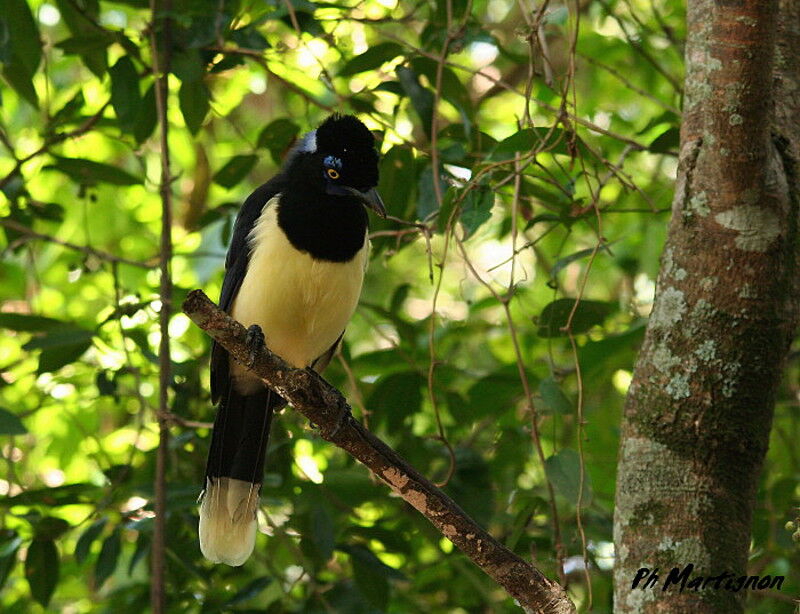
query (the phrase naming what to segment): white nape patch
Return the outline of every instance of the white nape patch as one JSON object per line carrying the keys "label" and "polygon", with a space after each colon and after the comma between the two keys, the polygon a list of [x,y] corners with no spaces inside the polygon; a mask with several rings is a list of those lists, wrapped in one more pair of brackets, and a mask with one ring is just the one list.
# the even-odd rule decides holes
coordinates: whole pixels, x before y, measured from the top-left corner
{"label": "white nape patch", "polygon": [[[364,246],[349,262],[332,262],[314,259],[309,253],[296,250],[277,223],[278,195],[267,203],[248,237],[251,253],[247,271],[231,309],[232,317],[247,327],[257,323],[264,333],[266,345],[275,353],[297,368],[304,368],[330,349],[344,330],[358,303],[369,252],[369,243],[365,236]],[[243,395],[263,387],[263,383],[235,361],[231,360],[231,374],[236,381],[236,388]]]}
{"label": "white nape patch", "polygon": [[313,130],[305,135],[298,149],[299,152],[308,153],[313,153],[317,151],[317,147],[316,130]]}
{"label": "white nape patch", "polygon": [[255,484],[232,478],[221,477],[207,480],[200,509],[199,530],[201,551],[205,558],[215,563],[223,563],[233,566],[240,566],[248,559],[254,547],[257,524],[256,515],[259,499],[260,484]]}

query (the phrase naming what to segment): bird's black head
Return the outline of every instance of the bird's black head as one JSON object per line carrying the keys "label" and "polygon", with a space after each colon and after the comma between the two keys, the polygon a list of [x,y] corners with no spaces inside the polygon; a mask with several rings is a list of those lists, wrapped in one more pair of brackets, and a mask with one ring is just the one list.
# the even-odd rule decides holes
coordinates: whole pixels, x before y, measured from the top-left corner
{"label": "bird's black head", "polygon": [[378,156],[373,135],[361,121],[354,116],[334,114],[330,116],[315,130],[305,135],[298,147],[288,173],[307,184],[315,186],[329,195],[354,197],[384,217],[385,208],[375,188],[378,183]]}

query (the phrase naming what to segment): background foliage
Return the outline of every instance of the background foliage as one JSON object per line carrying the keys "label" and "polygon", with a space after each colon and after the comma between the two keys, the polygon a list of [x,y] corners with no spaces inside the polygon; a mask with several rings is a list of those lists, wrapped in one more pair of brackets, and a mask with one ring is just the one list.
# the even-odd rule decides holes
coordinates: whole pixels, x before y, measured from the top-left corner
{"label": "background foliage", "polygon": [[[387,0],[220,2],[182,0],[173,3],[169,113],[175,196],[175,305],[195,286],[217,297],[226,242],[240,201],[273,173],[295,139],[334,110],[357,114],[381,136],[381,191],[394,219],[372,223],[373,256],[361,305],[326,377],[350,397],[356,414],[427,475],[447,481],[446,491],[503,542],[564,582],[583,611],[610,612],[611,525],[619,413],[650,302],[675,176],[684,29],[682,1]],[[147,609],[157,406],[159,167],[148,6],[140,0],[3,0],[0,21],[2,100],[0,324],[0,477],[0,608],[6,611],[129,612]],[[254,557],[242,568],[209,565],[198,552],[196,506],[213,413],[207,385],[208,339],[178,313],[170,321],[174,376],[169,398],[174,421],[168,468],[168,607],[173,612],[515,612],[512,602],[422,519],[288,410],[274,426],[263,499],[262,529]],[[795,379],[782,390],[754,528],[752,572],[788,575],[800,562],[784,525],[797,501],[799,420]],[[791,612],[798,579],[788,578],[782,594],[751,597],[751,612]]]}

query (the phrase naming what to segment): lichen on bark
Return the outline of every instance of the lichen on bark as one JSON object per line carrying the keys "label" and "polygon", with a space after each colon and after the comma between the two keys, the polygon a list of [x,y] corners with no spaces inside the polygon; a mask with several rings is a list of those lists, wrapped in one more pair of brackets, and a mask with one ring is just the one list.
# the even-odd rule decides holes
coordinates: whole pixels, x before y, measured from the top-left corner
{"label": "lichen on bark", "polygon": [[679,167],[669,232],[659,274],[655,304],[626,401],[621,436],[614,526],[616,613],[735,614],[744,611],[741,594],[705,590],[689,593],[631,590],[631,583],[639,567],[695,565],[696,574],[746,573],[755,490],[768,441],[775,391],[789,344],[795,332],[798,309],[797,222],[800,193],[797,162],[800,156],[800,5],[787,0],[722,3],[705,0],[688,1],[687,69]]}

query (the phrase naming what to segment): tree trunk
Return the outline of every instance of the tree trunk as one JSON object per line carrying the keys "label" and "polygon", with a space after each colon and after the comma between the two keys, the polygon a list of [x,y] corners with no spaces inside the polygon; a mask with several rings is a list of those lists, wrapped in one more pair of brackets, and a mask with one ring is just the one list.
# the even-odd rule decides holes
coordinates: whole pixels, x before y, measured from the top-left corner
{"label": "tree trunk", "polygon": [[[767,449],[776,392],[787,351],[795,332],[798,303],[797,228],[800,199],[800,4],[794,0],[689,0],[684,116],[681,134],[681,153],[670,227],[661,263],[655,303],[626,403],[622,425],[614,523],[615,556],[615,613],[735,614],[743,611],[745,591],[734,592],[723,587],[680,591],[680,584],[662,590],[671,568],[694,564],[690,578],[746,573],[756,486]],[[640,568],[658,569],[658,582],[645,589],[631,586]]]}

